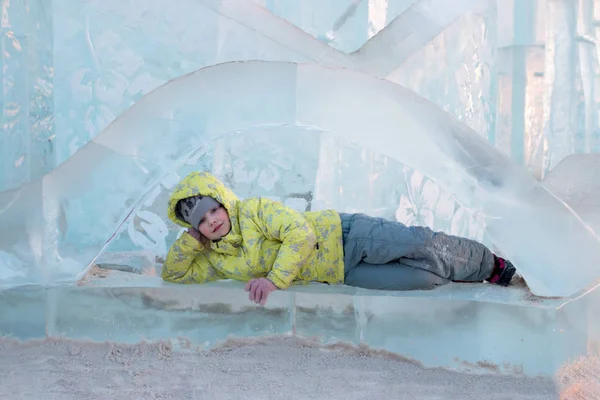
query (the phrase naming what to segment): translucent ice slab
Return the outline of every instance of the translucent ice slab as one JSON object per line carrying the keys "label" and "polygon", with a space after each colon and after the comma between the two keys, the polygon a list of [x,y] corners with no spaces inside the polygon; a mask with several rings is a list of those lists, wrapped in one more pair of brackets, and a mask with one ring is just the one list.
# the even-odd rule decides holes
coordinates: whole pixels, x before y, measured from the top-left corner
{"label": "translucent ice slab", "polygon": [[600,154],[575,154],[569,156],[564,159],[552,170],[545,176],[542,182],[543,186],[567,203],[596,233],[600,233],[600,181],[597,174],[600,170]]}
{"label": "translucent ice slab", "polygon": [[11,265],[20,270],[31,269],[23,278],[26,282],[73,280],[90,264],[146,193],[193,151],[206,142],[224,135],[237,134],[263,126],[275,127],[297,126],[338,134],[414,167],[435,180],[465,206],[479,210],[486,218],[487,232],[497,247],[514,262],[535,294],[542,296],[569,296],[590,286],[600,275],[600,243],[597,237],[565,203],[548,192],[525,171],[514,165],[480,136],[437,107],[398,85],[348,70],[281,62],[257,62],[229,63],[207,68],[170,82],[144,97],[81,150],[57,169],[40,180],[13,191],[0,193],[0,242],[2,273]]}
{"label": "translucent ice slab", "polygon": [[599,348],[598,289],[584,295],[567,299],[543,299],[532,297],[524,287],[503,288],[488,284],[451,284],[433,291],[391,292],[360,290],[348,287],[313,284],[272,293],[264,309],[250,302],[241,282],[224,281],[203,285],[176,285],[163,282],[160,278],[115,271],[94,270],[80,285],[42,287],[36,286],[0,290],[0,336],[27,338],[60,337],[133,343],[143,340],[170,340],[178,348],[213,348],[227,338],[245,338],[269,335],[298,335],[326,345],[360,345],[411,359],[427,367],[440,367],[478,373],[521,374],[532,376],[553,376],[562,365],[584,354],[597,353]]}
{"label": "translucent ice slab", "polygon": [[477,0],[455,0],[451,2],[443,0],[421,0],[415,2],[396,18],[377,35],[367,42],[357,51],[351,55],[358,67],[363,71],[367,71],[374,75],[383,77],[387,76],[410,56],[420,49],[440,33],[459,17],[465,14],[481,1]]}

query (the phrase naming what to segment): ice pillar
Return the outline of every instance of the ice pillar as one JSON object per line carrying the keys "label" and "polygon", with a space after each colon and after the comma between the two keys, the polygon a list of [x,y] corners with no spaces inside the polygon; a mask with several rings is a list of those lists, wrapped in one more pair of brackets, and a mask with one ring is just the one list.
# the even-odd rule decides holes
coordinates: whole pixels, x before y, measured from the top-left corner
{"label": "ice pillar", "polygon": [[33,0],[29,1],[3,0],[2,5],[2,47],[0,76],[2,87],[0,104],[2,119],[2,134],[0,134],[0,190],[13,188],[43,175],[54,167],[53,77],[52,4],[51,0]]}
{"label": "ice pillar", "polygon": [[577,150],[588,153],[600,151],[600,141],[598,137],[598,113],[597,109],[599,105],[597,100],[598,92],[596,85],[598,85],[598,80],[597,76],[600,71],[598,63],[598,56],[596,48],[598,38],[595,37],[595,18],[595,13],[600,12],[600,1],[595,5],[593,0],[579,0],[577,35],[577,42],[580,64],[581,77],[585,115],[583,123],[583,135],[581,144],[577,146]]}
{"label": "ice pillar", "polygon": [[544,109],[544,131],[548,144],[548,150],[544,160],[544,171],[548,171],[557,165],[562,159],[575,151],[575,143],[578,130],[578,122],[580,102],[577,95],[577,56],[576,29],[577,1],[569,0],[547,0],[545,81],[546,89],[546,101]]}
{"label": "ice pillar", "polygon": [[542,158],[544,147],[543,124],[542,114],[544,103],[544,63],[545,59],[544,38],[544,9],[542,0],[498,0],[498,109],[495,144],[499,149],[508,155],[517,163],[527,166],[536,177],[541,175]]}

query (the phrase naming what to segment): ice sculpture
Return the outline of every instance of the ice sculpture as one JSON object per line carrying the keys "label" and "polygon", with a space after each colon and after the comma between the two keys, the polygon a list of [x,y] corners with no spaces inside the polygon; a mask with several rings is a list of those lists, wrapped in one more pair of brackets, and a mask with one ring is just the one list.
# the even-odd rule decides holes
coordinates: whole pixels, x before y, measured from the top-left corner
{"label": "ice sculpture", "polygon": [[[311,7],[305,2],[301,5],[291,1],[269,2],[274,15],[255,2],[244,0],[212,1],[208,0],[181,0],[175,8],[164,2],[124,2],[116,0],[95,1],[57,0],[52,7],[54,21],[61,21],[54,25],[54,90],[56,135],[53,140],[56,156],[56,164],[60,164],[91,138],[100,133],[114,118],[122,113],[144,94],[170,80],[203,67],[231,61],[251,60],[309,62],[328,66],[353,68],[390,80],[389,73],[420,49],[422,45],[441,32],[459,16],[480,0],[454,1],[449,9],[446,0],[398,1],[387,4],[387,17],[378,28],[388,25],[357,51],[346,54],[327,45],[278,16],[283,15],[309,31],[303,24],[312,13],[300,12]],[[362,44],[368,37],[366,33],[369,22],[364,14],[362,20],[357,14],[339,34],[352,37],[359,35],[362,41],[350,40]],[[325,5],[314,2],[320,13],[328,13],[336,17],[344,13],[345,4],[354,2],[331,2]],[[360,27],[364,28],[353,36],[352,30]],[[324,24],[316,33],[331,27]],[[159,30],[153,21],[161,21]],[[414,77],[405,67],[402,71]],[[363,10],[368,1],[361,1]],[[420,68],[428,69],[419,61]]]}
{"label": "ice sculpture", "polygon": [[6,266],[9,253],[26,266],[36,266],[25,279],[30,281],[42,276],[50,282],[60,279],[73,279],[87,267],[121,226],[146,192],[205,142],[225,135],[240,134],[265,126],[285,132],[287,127],[318,129],[343,136],[408,164],[433,178],[463,204],[481,210],[486,217],[487,231],[497,247],[513,260],[535,294],[543,296],[568,296],[584,289],[600,275],[596,267],[600,262],[600,243],[597,237],[566,204],[548,192],[523,170],[513,164],[477,134],[432,104],[398,85],[350,70],[303,64],[253,61],[228,63],[206,68],[172,81],[144,97],[65,163],[41,179],[16,190],[0,193],[0,203],[5,205],[0,213],[2,263]]}

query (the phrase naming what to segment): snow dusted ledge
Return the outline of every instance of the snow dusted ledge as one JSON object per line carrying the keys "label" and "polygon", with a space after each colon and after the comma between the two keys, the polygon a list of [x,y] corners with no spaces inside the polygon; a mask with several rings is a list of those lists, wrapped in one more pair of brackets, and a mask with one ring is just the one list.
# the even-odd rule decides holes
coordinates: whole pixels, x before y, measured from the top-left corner
{"label": "snow dusted ledge", "polygon": [[156,277],[94,267],[79,284],[48,287],[23,286],[0,291],[0,335],[25,339],[56,337],[134,343],[141,340],[154,341],[169,339],[178,348],[213,348],[229,338],[246,338],[277,335],[295,335],[332,347],[353,345],[416,361],[426,367],[440,367],[465,372],[536,376],[553,376],[563,364],[583,355],[598,352],[600,332],[600,294],[596,288],[572,298],[539,298],[532,296],[522,282],[507,288],[486,284],[451,284],[432,291],[386,292],[320,284],[303,285],[272,293],[266,306],[262,308],[250,302],[241,282],[224,281],[201,285],[178,285],[166,283]]}

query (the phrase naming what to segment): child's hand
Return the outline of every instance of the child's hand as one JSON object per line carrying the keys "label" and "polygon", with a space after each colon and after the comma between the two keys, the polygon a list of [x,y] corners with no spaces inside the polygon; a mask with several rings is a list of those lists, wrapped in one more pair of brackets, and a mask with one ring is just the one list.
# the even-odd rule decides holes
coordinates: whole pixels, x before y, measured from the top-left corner
{"label": "child's hand", "polygon": [[249,299],[257,304],[264,306],[266,303],[268,295],[273,291],[277,290],[277,288],[271,281],[266,278],[257,278],[251,280],[247,283],[244,290],[249,292]]}
{"label": "child's hand", "polygon": [[197,240],[200,241],[200,237],[201,233],[197,230],[193,228],[188,228],[186,232]]}

